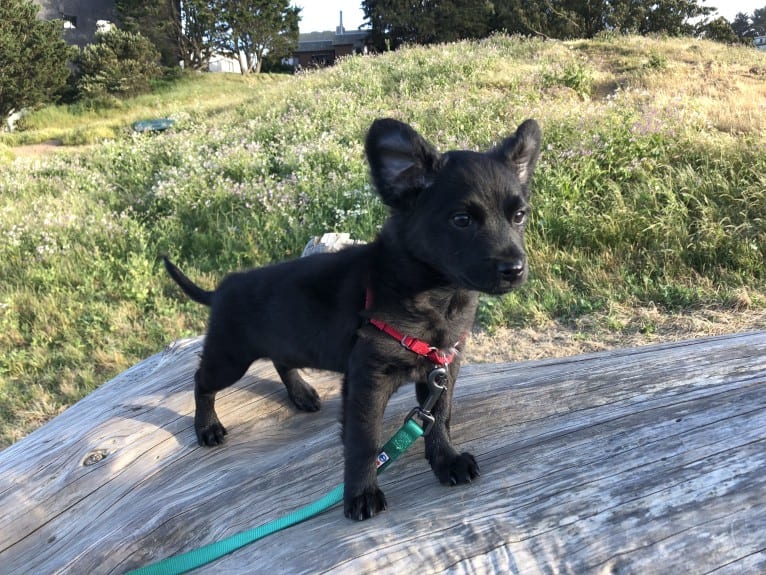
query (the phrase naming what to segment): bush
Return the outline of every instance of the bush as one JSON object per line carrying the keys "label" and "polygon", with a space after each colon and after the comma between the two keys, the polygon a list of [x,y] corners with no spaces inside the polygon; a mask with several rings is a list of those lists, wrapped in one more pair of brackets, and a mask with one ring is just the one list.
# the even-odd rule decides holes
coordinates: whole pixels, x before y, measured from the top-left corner
{"label": "bush", "polygon": [[85,47],[80,53],[75,62],[78,71],[77,88],[81,98],[101,100],[107,95],[127,97],[149,92],[151,88],[151,83],[162,75],[162,70],[159,64],[160,54],[148,39],[137,33],[126,32],[115,28],[107,32],[97,34],[97,41]]}
{"label": "bush", "polygon": [[52,101],[58,92],[62,90],[70,73],[67,64],[71,54],[70,49],[63,40],[60,21],[48,21],[40,20],[36,17],[39,7],[28,0],[3,0],[0,4],[0,74],[0,118],[4,118],[14,111]]}

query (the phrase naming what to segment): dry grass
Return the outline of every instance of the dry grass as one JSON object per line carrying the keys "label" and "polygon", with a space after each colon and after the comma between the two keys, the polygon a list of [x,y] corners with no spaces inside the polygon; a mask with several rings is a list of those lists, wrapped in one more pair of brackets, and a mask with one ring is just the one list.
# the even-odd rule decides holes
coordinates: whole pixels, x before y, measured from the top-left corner
{"label": "dry grass", "polygon": [[540,326],[515,329],[501,328],[491,333],[479,332],[473,334],[465,355],[466,363],[508,362],[563,357],[621,348],[628,348],[766,329],[766,309],[746,309],[734,311],[728,309],[714,308],[669,314],[654,307],[625,309],[614,311],[608,316],[603,314],[584,316],[571,323],[552,321]]}
{"label": "dry grass", "polygon": [[590,41],[577,41],[561,44],[561,51],[572,49],[587,56],[589,64],[594,70],[595,87],[592,95],[598,99],[608,98],[617,89],[627,92],[636,102],[671,111],[691,123],[701,126],[708,126],[725,133],[742,134],[763,134],[766,124],[766,53],[687,38],[664,39],[659,41],[648,37],[622,37],[618,48],[610,42]]}

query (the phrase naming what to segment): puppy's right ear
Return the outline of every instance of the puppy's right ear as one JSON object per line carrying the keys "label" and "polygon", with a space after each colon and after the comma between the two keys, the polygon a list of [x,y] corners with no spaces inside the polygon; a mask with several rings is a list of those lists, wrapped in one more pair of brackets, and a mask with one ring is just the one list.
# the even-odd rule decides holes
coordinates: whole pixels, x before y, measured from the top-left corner
{"label": "puppy's right ear", "polygon": [[404,210],[411,206],[420,191],[430,186],[442,163],[442,155],[411,127],[405,123],[392,119],[377,119],[371,126],[367,135],[365,149],[374,183],[384,203],[393,209]]}

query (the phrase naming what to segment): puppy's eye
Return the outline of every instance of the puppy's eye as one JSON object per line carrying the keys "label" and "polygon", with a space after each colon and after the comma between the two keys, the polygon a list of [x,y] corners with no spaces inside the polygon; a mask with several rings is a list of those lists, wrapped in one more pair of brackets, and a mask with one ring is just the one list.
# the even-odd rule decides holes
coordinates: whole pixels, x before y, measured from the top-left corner
{"label": "puppy's eye", "polygon": [[461,228],[465,228],[469,226],[472,222],[471,216],[465,213],[459,213],[452,216],[452,223],[456,226]]}
{"label": "puppy's eye", "polygon": [[527,212],[523,210],[519,210],[513,213],[512,220],[513,223],[519,225],[524,224],[527,218]]}

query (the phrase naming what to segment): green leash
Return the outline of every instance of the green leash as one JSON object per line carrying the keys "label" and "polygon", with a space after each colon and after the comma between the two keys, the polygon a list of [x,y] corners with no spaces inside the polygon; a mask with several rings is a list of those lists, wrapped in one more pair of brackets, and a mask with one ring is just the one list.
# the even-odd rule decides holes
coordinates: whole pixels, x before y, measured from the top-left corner
{"label": "green leash", "polygon": [[[203,566],[249,544],[286,528],[304,521],[323,512],[343,500],[344,487],[342,483],[325,496],[295,511],[255,528],[234,535],[222,540],[179,555],[173,556],[141,568],[128,572],[127,575],[179,575]],[[383,471],[415,442],[423,433],[423,429],[409,416],[405,423],[384,446],[377,459],[378,473]]]}

